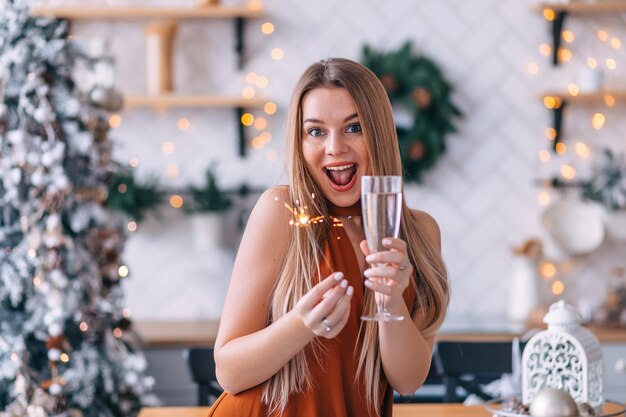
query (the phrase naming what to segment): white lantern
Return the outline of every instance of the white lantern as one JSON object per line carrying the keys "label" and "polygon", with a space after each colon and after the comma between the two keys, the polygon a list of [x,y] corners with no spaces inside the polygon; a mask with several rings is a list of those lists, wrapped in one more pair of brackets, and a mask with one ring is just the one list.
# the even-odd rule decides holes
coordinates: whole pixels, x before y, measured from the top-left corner
{"label": "white lantern", "polygon": [[601,347],[599,342],[592,332],[580,325],[581,317],[576,308],[562,300],[552,305],[543,320],[548,326],[547,330],[538,333],[529,340],[524,350],[522,360],[522,400],[525,405],[529,405],[540,391],[546,387],[562,389],[570,394],[577,403],[589,403],[597,412],[601,411],[604,402],[603,395],[603,360]]}

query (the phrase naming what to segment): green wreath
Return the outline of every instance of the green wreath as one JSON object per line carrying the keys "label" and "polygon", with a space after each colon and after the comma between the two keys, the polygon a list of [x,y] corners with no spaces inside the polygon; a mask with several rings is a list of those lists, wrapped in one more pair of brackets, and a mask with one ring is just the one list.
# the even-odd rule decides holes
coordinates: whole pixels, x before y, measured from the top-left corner
{"label": "green wreath", "polygon": [[438,66],[427,57],[412,55],[412,45],[409,40],[397,51],[388,53],[376,51],[366,45],[363,49],[362,63],[377,75],[385,88],[394,107],[403,106],[411,117],[412,125],[397,126],[398,139],[405,172],[405,178],[410,181],[420,182],[423,172],[433,167],[446,148],[444,139],[447,134],[458,131],[453,123],[455,117],[462,117],[462,113],[451,100],[452,86],[444,78]]}

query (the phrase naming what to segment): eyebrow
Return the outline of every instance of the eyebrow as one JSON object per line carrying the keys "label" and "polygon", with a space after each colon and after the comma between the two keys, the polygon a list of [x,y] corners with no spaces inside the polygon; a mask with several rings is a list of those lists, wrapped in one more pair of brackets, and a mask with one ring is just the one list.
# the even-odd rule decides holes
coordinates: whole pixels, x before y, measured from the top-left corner
{"label": "eyebrow", "polygon": [[[312,118],[308,118],[303,121],[303,125],[304,124],[308,122],[313,123],[322,123],[322,121],[318,119]],[[359,114],[355,113],[349,116],[344,119],[344,122],[346,122],[358,117],[358,115]]]}

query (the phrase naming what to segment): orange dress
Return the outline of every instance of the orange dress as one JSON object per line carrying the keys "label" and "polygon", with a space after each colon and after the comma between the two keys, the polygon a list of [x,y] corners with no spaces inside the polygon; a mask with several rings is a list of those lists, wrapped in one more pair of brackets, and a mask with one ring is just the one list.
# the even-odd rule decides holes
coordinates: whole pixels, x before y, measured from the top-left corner
{"label": "orange dress", "polygon": [[[353,247],[344,229],[340,227],[331,227],[330,234],[324,248],[325,255],[329,265],[325,262],[321,262],[321,276],[325,277],[334,271],[342,271],[345,277],[354,288],[349,319],[341,332],[333,339],[320,338],[323,353],[321,366],[314,358],[310,358],[308,365],[312,376],[313,386],[309,389],[297,394],[292,394],[283,413],[282,417],[312,417],[323,416],[346,417],[376,417],[375,411],[368,408],[365,395],[365,388],[362,377],[355,383],[358,361],[362,343],[358,340],[359,328],[364,305],[364,291],[368,291],[364,284]],[[224,393],[216,401],[209,412],[209,417],[268,417],[268,408],[262,401],[263,383],[252,388],[235,395]],[[391,417],[392,413],[393,391],[383,375],[382,383],[385,394],[380,408],[382,417]],[[333,213],[337,215],[360,215],[360,205],[346,208],[334,208]],[[404,297],[410,311],[415,295],[410,286],[405,292]]]}

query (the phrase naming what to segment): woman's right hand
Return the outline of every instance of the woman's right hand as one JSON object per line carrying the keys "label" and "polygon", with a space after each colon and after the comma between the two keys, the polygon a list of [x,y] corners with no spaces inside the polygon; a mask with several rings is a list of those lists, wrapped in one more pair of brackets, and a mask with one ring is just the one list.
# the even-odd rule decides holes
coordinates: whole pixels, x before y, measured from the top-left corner
{"label": "woman's right hand", "polygon": [[348,281],[343,278],[343,273],[337,272],[330,275],[314,287],[299,300],[294,309],[304,324],[313,334],[330,339],[338,335],[345,325],[348,319],[350,310],[350,304],[354,288],[348,285]]}

